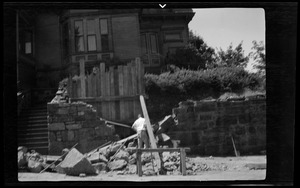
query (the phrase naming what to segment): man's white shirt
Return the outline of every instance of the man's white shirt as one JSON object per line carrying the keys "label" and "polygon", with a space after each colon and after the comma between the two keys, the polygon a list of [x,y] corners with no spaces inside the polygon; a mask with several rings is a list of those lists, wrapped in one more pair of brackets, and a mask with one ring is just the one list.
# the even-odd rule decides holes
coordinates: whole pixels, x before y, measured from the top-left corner
{"label": "man's white shirt", "polygon": [[141,117],[139,118],[133,123],[132,128],[135,128],[138,133],[142,131],[143,130],[144,130],[145,119]]}

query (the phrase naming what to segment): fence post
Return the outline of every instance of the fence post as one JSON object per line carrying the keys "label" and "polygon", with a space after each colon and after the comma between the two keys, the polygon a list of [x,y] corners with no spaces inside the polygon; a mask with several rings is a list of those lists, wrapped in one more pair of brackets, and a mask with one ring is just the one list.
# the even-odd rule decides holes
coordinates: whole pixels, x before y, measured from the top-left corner
{"label": "fence post", "polygon": [[86,91],[85,76],[85,63],[83,59],[80,59],[79,64],[80,62],[80,74],[81,88],[80,87],[81,93],[81,97],[84,98],[86,97]]}

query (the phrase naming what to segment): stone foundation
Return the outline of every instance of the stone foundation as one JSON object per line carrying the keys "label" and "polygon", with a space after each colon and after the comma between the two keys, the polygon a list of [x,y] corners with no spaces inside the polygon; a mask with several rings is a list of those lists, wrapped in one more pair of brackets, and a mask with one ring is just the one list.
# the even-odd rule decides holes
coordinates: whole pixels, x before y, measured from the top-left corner
{"label": "stone foundation", "polygon": [[82,153],[86,153],[111,140],[112,140],[115,130],[113,126],[109,127],[105,125],[105,122],[98,119],[96,110],[92,106],[85,103],[79,102],[72,103],[47,103],[48,117],[48,126],[49,148],[49,155],[61,155],[62,150],[65,148],[70,148],[77,143],[76,149]]}

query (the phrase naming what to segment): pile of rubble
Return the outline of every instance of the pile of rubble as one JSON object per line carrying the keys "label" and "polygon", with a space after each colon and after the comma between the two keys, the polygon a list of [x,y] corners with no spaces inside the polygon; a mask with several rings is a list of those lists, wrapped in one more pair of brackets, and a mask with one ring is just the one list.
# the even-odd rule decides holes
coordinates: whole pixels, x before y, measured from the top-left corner
{"label": "pile of rubble", "polygon": [[[137,174],[137,162],[135,149],[137,149],[133,142],[129,143],[127,147],[120,143],[115,142],[108,146],[98,149],[91,153],[82,154],[75,148],[70,150],[66,149],[62,152],[68,152],[66,156],[59,161],[59,164],[54,165],[46,164],[47,160],[43,159],[40,154],[33,151],[32,153],[27,152],[25,147],[19,147],[18,158],[18,163],[19,169],[37,173],[41,172],[42,170],[46,168],[51,172],[55,172],[68,175],[77,176],[81,176],[102,174],[111,173],[119,175],[133,174]],[[147,176],[152,175],[161,174],[172,175],[170,174],[180,175],[180,152],[164,152],[160,155],[161,159],[161,169],[158,173],[158,168],[152,152],[145,152],[141,155],[141,159],[143,175]],[[186,175],[194,175],[202,171],[214,170],[214,167],[210,167],[204,163],[194,163],[190,158],[186,157]]]}
{"label": "pile of rubble", "polygon": [[32,150],[29,152],[26,151],[29,150],[25,147],[22,146],[18,147],[18,169],[21,171],[26,171],[38,173],[39,172],[47,166],[45,159],[38,153],[33,150]]}

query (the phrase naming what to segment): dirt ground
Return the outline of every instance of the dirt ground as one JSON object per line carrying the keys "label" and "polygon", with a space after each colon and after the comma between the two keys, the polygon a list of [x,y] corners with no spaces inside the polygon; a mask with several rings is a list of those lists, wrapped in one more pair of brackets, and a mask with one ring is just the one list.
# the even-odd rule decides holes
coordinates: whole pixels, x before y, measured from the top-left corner
{"label": "dirt ground", "polygon": [[37,173],[21,172],[18,173],[18,180],[21,182],[30,182],[47,181],[51,182],[70,181],[119,181],[140,182],[163,181],[202,181],[243,180],[264,180],[266,176],[266,155],[261,155],[259,156],[252,156],[230,157],[189,157],[193,162],[201,164],[205,164],[209,167],[208,170],[199,172],[193,175],[188,175],[184,176],[171,174],[172,175],[164,175],[144,176],[140,177],[136,174],[132,175],[117,175],[116,172],[108,172],[104,174],[99,174],[94,176],[90,176],[80,177],[48,172],[44,172],[40,174]]}

